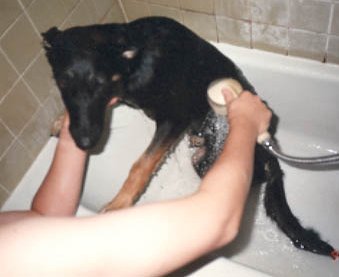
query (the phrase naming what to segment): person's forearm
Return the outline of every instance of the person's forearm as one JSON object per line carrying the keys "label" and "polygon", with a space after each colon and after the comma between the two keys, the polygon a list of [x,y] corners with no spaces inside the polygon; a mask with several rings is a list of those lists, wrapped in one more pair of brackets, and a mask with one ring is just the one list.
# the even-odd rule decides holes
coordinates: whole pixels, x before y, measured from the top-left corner
{"label": "person's forearm", "polygon": [[[158,203],[121,211],[115,215],[114,227],[109,224],[108,213],[105,222],[105,227],[120,233],[124,232],[123,237],[129,237],[129,244],[123,244],[124,239],[116,239],[114,243],[115,248],[125,252],[125,258],[120,255],[122,265],[130,257],[134,257],[139,263],[134,265],[142,275],[149,276],[162,275],[204,254],[228,243],[234,239],[237,234],[252,178],[254,149],[256,141],[256,131],[246,124],[238,123],[231,131],[221,155],[203,180],[200,189],[194,194],[183,199]],[[120,267],[115,265],[115,270],[123,275],[134,275],[126,268],[122,269],[127,271],[119,272]],[[96,226],[103,225],[102,219],[97,218]],[[147,246],[153,244],[148,248],[146,257],[142,252]],[[151,264],[158,263],[159,268],[155,269]],[[105,264],[113,263],[108,259]]]}
{"label": "person's forearm", "polygon": [[83,175],[87,156],[86,152],[78,148],[75,144],[69,133],[65,128],[68,128],[68,126],[62,129],[55,153],[53,161],[48,173],[33,200],[32,205],[32,210],[43,215],[56,216],[73,216],[77,209],[80,194],[82,187]]}
{"label": "person's forearm", "polygon": [[[247,124],[239,122],[232,128],[223,150],[220,156],[211,169],[206,175],[202,182],[199,192],[210,194],[214,205],[217,205],[216,210],[224,211],[225,215],[224,219],[217,214],[214,215],[219,219],[224,220],[226,241],[229,233],[237,233],[251,182],[253,173],[254,156],[254,152],[256,141],[256,131]],[[219,243],[223,244],[223,240]]]}

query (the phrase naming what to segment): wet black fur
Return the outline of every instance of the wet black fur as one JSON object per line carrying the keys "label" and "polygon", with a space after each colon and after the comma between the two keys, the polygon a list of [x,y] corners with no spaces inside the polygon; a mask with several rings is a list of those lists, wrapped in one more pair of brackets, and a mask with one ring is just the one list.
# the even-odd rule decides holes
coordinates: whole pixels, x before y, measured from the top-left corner
{"label": "wet black fur", "polygon": [[[95,145],[102,134],[106,105],[113,96],[121,97],[121,102],[142,110],[151,118],[156,121],[157,129],[153,142],[155,148],[171,140],[176,141],[185,132],[202,132],[201,127],[207,115],[211,113],[206,97],[207,86],[213,81],[219,78],[231,77],[239,81],[245,89],[255,92],[253,88],[233,62],[222,54],[214,47],[177,22],[165,18],[154,17],[137,20],[127,24],[112,24],[77,27],[63,31],[53,28],[43,34],[46,54],[52,67],[55,79],[60,89],[65,104],[70,114],[71,120],[70,130],[78,146],[87,149]],[[318,254],[329,255],[334,249],[320,238],[316,233],[310,230],[305,230],[290,210],[285,197],[283,182],[283,174],[277,160],[266,152],[260,145],[256,146],[254,183],[266,182],[265,203],[267,214],[293,242],[295,246]],[[213,150],[213,134],[203,134],[207,140],[207,149]],[[203,162],[209,161],[208,167],[216,157],[208,157],[213,151],[208,151]],[[276,121],[272,121],[271,133],[275,133]],[[198,164],[197,169],[199,174],[204,175]]]}

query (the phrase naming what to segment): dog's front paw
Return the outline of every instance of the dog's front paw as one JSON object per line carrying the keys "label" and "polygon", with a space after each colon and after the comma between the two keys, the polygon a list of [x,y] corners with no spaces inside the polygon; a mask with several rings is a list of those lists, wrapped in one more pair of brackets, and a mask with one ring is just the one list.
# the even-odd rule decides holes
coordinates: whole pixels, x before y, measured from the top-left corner
{"label": "dog's front paw", "polygon": [[129,207],[133,205],[133,200],[128,196],[119,195],[103,207],[100,212],[103,213],[104,213],[112,211]]}

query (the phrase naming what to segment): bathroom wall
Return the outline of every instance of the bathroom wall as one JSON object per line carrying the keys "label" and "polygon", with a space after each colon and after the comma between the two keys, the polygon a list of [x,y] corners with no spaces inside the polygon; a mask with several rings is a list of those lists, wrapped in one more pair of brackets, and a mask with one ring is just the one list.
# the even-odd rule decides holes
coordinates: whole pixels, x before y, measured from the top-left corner
{"label": "bathroom wall", "polygon": [[142,16],[155,15],[162,15],[173,18],[183,23],[206,39],[225,42],[245,47],[265,50],[287,55],[299,56],[325,62],[335,63],[339,64],[339,0],[122,0],[128,20],[132,20]]}
{"label": "bathroom wall", "polygon": [[81,25],[112,21],[124,21],[124,17],[117,1],[112,0],[0,0],[0,207],[16,186],[49,137],[51,123],[61,112],[63,107],[59,94],[51,77],[51,72],[42,50],[40,33],[53,26],[64,28],[76,25]]}

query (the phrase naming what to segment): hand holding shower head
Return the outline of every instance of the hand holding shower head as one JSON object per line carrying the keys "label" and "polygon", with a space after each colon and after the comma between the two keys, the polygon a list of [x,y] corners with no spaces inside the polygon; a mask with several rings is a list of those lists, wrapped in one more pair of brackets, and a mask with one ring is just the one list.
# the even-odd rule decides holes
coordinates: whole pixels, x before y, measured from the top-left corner
{"label": "hand holding shower head", "polygon": [[[221,79],[212,82],[209,86],[207,92],[208,97],[208,101],[215,113],[222,115],[227,115],[227,108],[224,96],[223,97],[222,90],[227,89],[232,92],[234,97],[236,98],[243,92],[243,88],[241,84],[237,80],[229,78]],[[268,132],[264,132],[258,136],[257,141],[260,144],[267,140],[271,138],[270,134]]]}
{"label": "hand holding shower head", "polygon": [[227,79],[220,79],[215,81],[210,84],[207,91],[208,97],[208,101],[213,110],[218,114],[225,115],[227,114],[227,108],[226,103],[224,97],[222,93],[222,89],[227,89],[232,92],[234,97],[238,97],[241,92],[243,91],[243,89],[240,83],[233,79],[229,78]]}

